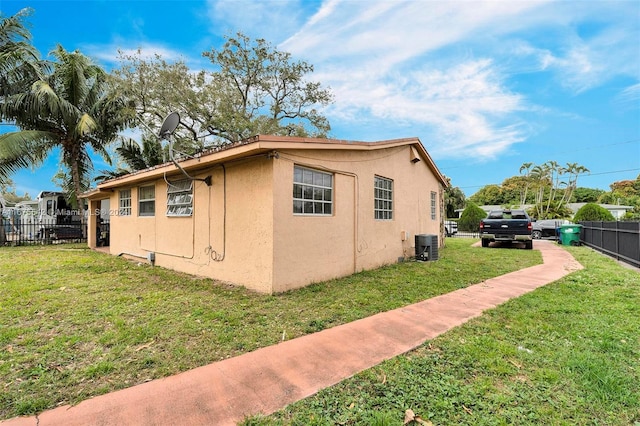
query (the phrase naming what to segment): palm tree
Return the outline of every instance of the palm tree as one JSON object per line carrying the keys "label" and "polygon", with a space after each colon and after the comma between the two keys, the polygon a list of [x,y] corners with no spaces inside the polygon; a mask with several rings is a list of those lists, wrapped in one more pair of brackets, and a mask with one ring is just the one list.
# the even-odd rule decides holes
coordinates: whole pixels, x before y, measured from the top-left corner
{"label": "palm tree", "polygon": [[[0,114],[6,97],[21,90],[37,79],[42,64],[39,60],[37,52],[29,42],[31,35],[23,23],[23,19],[30,13],[30,9],[24,9],[13,16],[4,18],[0,10]],[[0,246],[6,242],[5,230],[3,224],[2,212],[4,203],[0,202]],[[0,172],[0,185],[8,185],[11,181]],[[2,155],[2,147],[0,147],[0,155]],[[0,122],[4,117],[0,115]]]}
{"label": "palm tree", "polygon": [[523,206],[526,202],[528,194],[528,190],[531,184],[531,168],[535,165],[531,162],[525,162],[520,166],[519,173],[522,175],[524,171],[524,188],[520,190],[520,206]]}
{"label": "palm tree", "polygon": [[31,35],[23,23],[23,19],[30,14],[30,9],[23,9],[14,15],[4,19],[0,14],[0,103],[6,95],[22,91],[32,83],[41,75],[41,71],[46,65],[40,61],[38,53],[30,42]]}
{"label": "palm tree", "polygon": [[[69,171],[75,194],[83,192],[82,183],[93,168],[89,148],[110,163],[110,159],[106,147],[117,138],[119,130],[123,129],[129,121],[122,99],[110,95],[108,76],[103,70],[78,51],[68,52],[60,45],[51,53],[55,59],[52,72],[37,80],[25,91],[7,96],[0,108],[0,117],[14,121],[18,131],[0,135],[0,176],[7,176],[19,168],[29,166],[38,167],[55,147],[61,149],[61,165]],[[84,209],[81,202],[79,208]]]}
{"label": "palm tree", "polygon": [[143,137],[142,143],[142,147],[135,140],[128,138],[122,138],[120,145],[116,148],[116,152],[120,158],[126,165],[126,167],[118,167],[113,170],[101,170],[99,175],[95,177],[95,181],[101,182],[128,174],[137,171],[142,170],[162,164],[166,161],[165,151],[160,141],[154,136],[149,137]]}

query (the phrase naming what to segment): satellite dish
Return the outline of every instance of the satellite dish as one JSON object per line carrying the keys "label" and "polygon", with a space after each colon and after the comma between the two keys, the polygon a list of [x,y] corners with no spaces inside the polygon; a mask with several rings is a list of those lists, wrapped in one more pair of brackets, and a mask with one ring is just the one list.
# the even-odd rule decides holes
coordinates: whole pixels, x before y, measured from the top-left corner
{"label": "satellite dish", "polygon": [[180,118],[178,112],[170,112],[164,120],[160,129],[159,136],[161,139],[165,139],[174,132],[177,127],[179,123]]}

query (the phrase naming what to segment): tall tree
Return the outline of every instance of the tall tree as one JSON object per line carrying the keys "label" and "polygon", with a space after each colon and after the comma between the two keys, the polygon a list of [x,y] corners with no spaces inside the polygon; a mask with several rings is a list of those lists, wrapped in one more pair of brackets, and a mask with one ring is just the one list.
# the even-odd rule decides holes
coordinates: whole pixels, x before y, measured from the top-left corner
{"label": "tall tree", "polygon": [[113,71],[118,93],[125,98],[134,111],[134,124],[140,129],[146,139],[153,138],[157,135],[163,120],[169,112],[176,111],[180,112],[180,125],[174,133],[175,144],[181,152],[193,153],[204,148],[204,138],[200,137],[206,130],[202,126],[215,110],[217,103],[211,86],[212,82],[204,71],[193,73],[183,61],[168,62],[158,55],[146,59],[140,50],[134,54],[120,54],[120,67]]}
{"label": "tall tree", "polygon": [[14,204],[23,201],[27,201],[31,200],[30,194],[26,192],[22,195],[18,195],[15,187],[15,183],[10,179],[0,182],[0,197],[6,202]]}
{"label": "tall tree", "polygon": [[502,189],[499,185],[491,184],[483,187],[470,197],[469,196],[469,200],[478,205],[501,205],[505,202],[503,194]]}
{"label": "tall tree", "polygon": [[597,202],[599,197],[607,191],[599,189],[580,187],[578,187],[574,190],[571,202],[583,203],[593,202]]}
{"label": "tall tree", "polygon": [[[61,165],[69,171],[75,194],[83,192],[83,180],[92,169],[91,150],[110,162],[106,146],[117,138],[118,131],[125,127],[128,120],[121,99],[110,95],[107,74],[78,51],[68,53],[61,45],[51,53],[55,59],[52,72],[48,73],[37,80],[23,92],[12,94],[4,98],[0,112],[3,119],[13,121],[20,130],[0,135],[0,176],[6,176],[19,168],[40,165],[55,147],[61,149]],[[79,208],[84,209],[81,202]]]}
{"label": "tall tree", "polygon": [[536,195],[534,211],[534,216],[539,219],[546,219],[561,218],[569,215],[565,205],[570,201],[574,191],[577,187],[577,182],[579,175],[589,172],[587,168],[576,163],[567,163],[566,167],[560,165],[554,161],[548,161],[540,165],[535,165],[531,170],[530,176],[533,180],[533,185],[536,189]]}
{"label": "tall tree", "polygon": [[[220,67],[220,71],[214,74],[214,79],[222,84],[220,111],[231,124],[221,135],[232,142],[261,133],[287,135],[308,136],[309,130],[304,123],[310,124],[315,136],[325,136],[330,129],[329,122],[313,107],[326,105],[331,102],[332,96],[328,90],[322,89],[320,83],[305,81],[304,77],[313,71],[313,66],[304,61],[293,61],[289,53],[276,50],[263,39],[252,40],[239,32],[235,38],[229,36],[221,51],[212,50],[202,54],[214,64]],[[219,130],[214,126],[209,129],[214,132]]]}
{"label": "tall tree", "polygon": [[444,192],[444,199],[446,215],[447,218],[452,218],[456,217],[455,210],[464,208],[466,200],[465,195],[459,187],[455,187],[451,185],[451,181],[449,177],[446,178],[448,185]]}
{"label": "tall tree", "polygon": [[630,180],[616,181],[610,185],[611,192],[607,192],[600,195],[598,202],[602,203],[633,206],[633,210],[624,216],[623,220],[640,220],[640,175],[638,175],[635,180]]}
{"label": "tall tree", "polygon": [[118,88],[135,108],[137,116],[145,125],[143,131],[157,132],[164,117],[171,111],[180,111],[180,125],[174,134],[177,148],[188,153],[210,146],[235,142],[259,134],[270,134],[324,137],[330,129],[328,120],[317,110],[333,101],[330,91],[322,88],[320,83],[307,81],[305,77],[313,71],[313,67],[304,61],[293,61],[289,53],[279,51],[262,39],[252,40],[240,33],[234,38],[229,36],[221,51],[213,50],[202,53],[212,62],[215,71],[192,72],[183,61],[168,62],[159,56],[144,58],[141,52],[131,55],[121,55],[121,66],[113,72],[118,79]]}
{"label": "tall tree", "polygon": [[530,173],[531,175],[531,169],[533,166],[533,162],[525,162],[520,166],[519,173],[522,175],[524,175],[521,181],[523,185],[520,188],[520,206],[526,204],[528,195],[528,191],[531,184]]}
{"label": "tall tree", "polygon": [[564,167],[554,161],[548,161],[537,165],[531,162],[523,163],[519,170],[520,175],[507,178],[499,185],[486,185],[470,197],[469,200],[481,205],[494,204],[507,206],[522,205],[533,202],[534,206],[530,210],[530,214],[537,219],[548,219],[569,217],[571,213],[566,206],[572,199],[577,188],[577,180],[580,175],[589,172],[587,168],[576,163],[568,163]]}

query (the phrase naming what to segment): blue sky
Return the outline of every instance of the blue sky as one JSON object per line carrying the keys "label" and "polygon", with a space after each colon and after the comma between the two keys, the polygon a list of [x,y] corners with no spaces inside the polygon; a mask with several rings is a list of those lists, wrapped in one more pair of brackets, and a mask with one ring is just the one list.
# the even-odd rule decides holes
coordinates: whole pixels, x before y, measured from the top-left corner
{"label": "blue sky", "polygon": [[[496,183],[516,174],[524,162],[543,163],[549,160],[582,164],[592,172],[579,178],[578,186],[606,189],[615,181],[634,178],[640,174],[640,1],[451,1],[303,0],[241,1],[200,0],[174,1],[130,0],[26,1],[0,0],[0,9],[5,17],[27,6],[35,10],[29,21],[35,45],[45,57],[58,43],[68,50],[78,49],[108,70],[115,66],[118,49],[160,54],[167,60],[182,58],[192,69],[203,69],[210,65],[201,52],[222,46],[225,36],[241,31],[252,38],[264,38],[274,46],[314,65],[316,71],[309,77],[331,88],[336,102],[323,111],[332,124],[331,138],[369,141],[418,136],[443,172],[469,196],[484,185]],[[19,193],[55,189],[51,179],[57,169],[58,157],[53,155],[41,169],[21,171],[13,176]],[[97,161],[97,170],[106,167]]]}

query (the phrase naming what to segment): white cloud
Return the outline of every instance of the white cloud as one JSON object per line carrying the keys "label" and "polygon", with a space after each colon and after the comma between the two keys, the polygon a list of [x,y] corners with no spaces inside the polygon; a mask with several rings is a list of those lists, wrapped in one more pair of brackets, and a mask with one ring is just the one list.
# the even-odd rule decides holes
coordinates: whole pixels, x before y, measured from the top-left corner
{"label": "white cloud", "polygon": [[510,22],[510,18],[536,7],[541,2],[462,2],[458,1],[444,2],[418,1],[330,1],[323,6],[316,15],[312,17],[304,27],[280,46],[284,49],[300,55],[313,56],[315,61],[351,59],[355,56],[359,60],[373,60],[380,58],[396,63],[459,41],[480,30],[497,32],[502,26],[501,22]]}
{"label": "white cloud", "polygon": [[512,93],[504,89],[499,75],[489,59],[465,62],[442,70],[425,68],[403,73],[389,73],[380,78],[370,73],[325,75],[321,80],[331,79],[337,103],[327,112],[341,122],[351,122],[354,127],[362,127],[364,122],[360,117],[367,117],[367,126],[378,126],[382,128],[388,123],[418,129],[430,135],[430,142],[436,142],[432,150],[434,155],[453,156],[470,155],[483,158],[492,157],[525,138],[525,129],[518,119],[504,120],[515,112],[526,108],[520,95]]}
{"label": "white cloud", "polygon": [[[618,28],[610,28],[589,39],[584,39],[574,36],[565,53],[561,52],[555,57],[549,54],[547,58],[548,67],[557,71],[559,80],[562,85],[577,93],[583,92],[598,86],[617,76],[624,75],[634,78],[640,78],[637,60],[638,52],[638,37],[634,37],[633,32],[626,32]],[[640,35],[636,30],[636,35]]]}
{"label": "white cloud", "polygon": [[640,12],[640,3],[631,1],[608,2],[604,1],[579,2],[579,8],[575,2],[554,2],[527,16],[520,29],[516,29],[510,36],[512,52],[518,59],[529,67],[526,71],[531,72],[544,70],[553,73],[556,83],[574,94],[578,94],[602,85],[619,76],[630,77],[636,80],[640,78],[640,70],[638,40],[640,40],[640,21],[636,18]]}
{"label": "white cloud", "polygon": [[[508,151],[512,145],[523,141],[537,124],[524,124],[519,115],[522,111],[549,111],[547,106],[531,105],[529,99],[512,88],[514,74],[546,72],[556,80],[545,79],[546,91],[558,90],[557,85],[575,94],[586,91],[620,75],[637,79],[639,72],[637,45],[639,24],[632,18],[639,8],[631,2],[618,2],[613,9],[608,2],[589,2],[505,1],[379,1],[327,0],[320,3],[299,0],[263,1],[207,0],[212,35],[228,35],[240,30],[252,38],[260,37],[313,64],[316,71],[310,78],[332,88],[337,101],[325,112],[333,123],[350,123],[357,128],[365,124],[382,129],[388,121],[421,137],[427,135],[434,144],[430,151],[446,156],[467,155],[489,158]],[[202,68],[201,58],[182,58],[180,53],[160,45],[144,44],[140,46],[148,56],[158,53],[165,59],[183,59],[195,68]],[[96,55],[107,61],[115,61],[117,48],[116,42],[111,46],[95,46]],[[618,100],[638,99],[638,88],[633,86],[619,95]],[[117,47],[129,50],[139,47],[126,42]],[[582,23],[595,26],[596,30],[581,28]]]}
{"label": "white cloud", "polygon": [[257,1],[247,0],[207,0],[207,13],[211,22],[211,32],[219,36],[226,35],[234,35],[239,31],[253,38],[263,38],[272,43],[276,43],[295,31],[300,26],[304,16],[304,9],[309,6],[302,0]]}
{"label": "white cloud", "polygon": [[636,83],[623,89],[620,93],[616,96],[615,101],[621,104],[631,106],[629,107],[638,109],[638,103],[640,103],[640,83]]}
{"label": "white cloud", "polygon": [[435,154],[449,156],[472,155],[478,157],[493,157],[526,138],[524,127],[513,114],[526,108],[523,97],[507,90],[499,68],[490,59],[473,57],[465,52],[442,57],[438,61],[430,60],[433,53],[468,38],[480,29],[490,27],[500,18],[513,16],[535,7],[537,3],[507,3],[429,2],[347,2],[329,1],[321,8],[298,33],[279,46],[299,56],[308,57],[317,66],[313,78],[330,86],[336,97],[335,105],[327,111],[331,121],[351,122],[356,126],[364,124],[384,126],[385,121],[419,130],[422,135],[426,133],[435,144],[431,151]]}
{"label": "white cloud", "polygon": [[[348,1],[330,0],[325,2],[300,30],[278,46],[314,64],[316,71],[312,78],[331,87],[337,102],[326,112],[332,122],[350,122],[356,127],[365,123],[383,128],[386,121],[428,134],[435,142],[432,152],[448,156],[476,156],[489,158],[508,151],[512,145],[524,141],[535,124],[524,124],[518,113],[546,110],[511,90],[509,73],[553,72],[559,83],[574,92],[588,90],[617,75],[637,72],[637,38],[627,36],[638,33],[632,19],[626,18],[627,25],[603,25],[603,30],[589,38],[579,37],[577,23],[599,18],[608,5],[602,2],[578,8],[575,3],[539,2],[452,1],[448,2],[413,1]],[[611,49],[628,53],[611,61]],[[618,12],[603,21],[607,24],[620,18],[622,14]]]}

